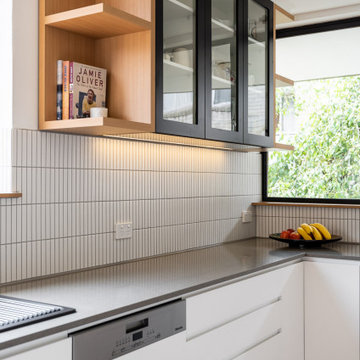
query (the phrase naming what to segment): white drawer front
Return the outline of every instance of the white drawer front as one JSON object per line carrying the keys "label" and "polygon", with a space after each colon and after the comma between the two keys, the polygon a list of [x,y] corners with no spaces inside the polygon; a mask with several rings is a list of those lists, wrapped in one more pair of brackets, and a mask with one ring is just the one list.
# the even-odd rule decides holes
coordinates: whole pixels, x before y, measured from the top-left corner
{"label": "white drawer front", "polygon": [[280,353],[281,347],[282,335],[281,333],[270,337],[261,343],[233,359],[234,360],[277,360],[282,359],[282,354]]}
{"label": "white drawer front", "polygon": [[281,310],[280,312],[281,300],[257,311],[221,326],[199,336],[187,341],[186,349],[187,355],[187,359],[196,360],[202,359],[211,360],[229,360],[233,359],[248,349],[260,343],[264,340],[280,332],[281,330]]}
{"label": "white drawer front", "polygon": [[187,340],[196,336],[253,311],[270,304],[277,300],[281,297],[283,289],[288,282],[292,280],[293,272],[295,264],[287,267],[254,277],[194,296],[187,299]]}
{"label": "white drawer front", "polygon": [[20,354],[5,358],[0,357],[0,359],[9,360],[72,360],[72,339],[68,338],[63,340],[39,347],[32,350],[21,353]]}

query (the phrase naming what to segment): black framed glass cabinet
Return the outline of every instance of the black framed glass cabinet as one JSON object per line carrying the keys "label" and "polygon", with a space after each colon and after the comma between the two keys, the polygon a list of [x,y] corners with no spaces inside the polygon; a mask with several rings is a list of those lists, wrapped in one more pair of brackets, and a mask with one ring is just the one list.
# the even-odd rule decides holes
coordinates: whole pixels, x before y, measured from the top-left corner
{"label": "black framed glass cabinet", "polygon": [[156,132],[160,133],[267,147],[273,146],[273,3],[268,0],[156,0]]}

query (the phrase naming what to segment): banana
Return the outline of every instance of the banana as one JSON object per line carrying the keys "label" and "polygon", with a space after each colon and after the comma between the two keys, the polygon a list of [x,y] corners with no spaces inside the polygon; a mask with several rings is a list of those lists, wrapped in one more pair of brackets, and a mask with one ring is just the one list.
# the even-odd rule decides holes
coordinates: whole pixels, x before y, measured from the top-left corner
{"label": "banana", "polygon": [[300,225],[305,231],[309,236],[312,232],[313,231],[311,226],[306,223],[304,223]]}
{"label": "banana", "polygon": [[326,240],[330,240],[331,239],[331,235],[327,228],[323,225],[319,223],[315,223],[310,225],[313,226],[318,230],[320,231],[320,232]]}
{"label": "banana", "polygon": [[298,227],[300,228],[297,228],[297,232],[302,236],[304,240],[312,240],[312,238],[302,227]]}
{"label": "banana", "polygon": [[319,230],[314,226],[311,226],[313,231],[313,235],[315,240],[323,240],[323,237]]}

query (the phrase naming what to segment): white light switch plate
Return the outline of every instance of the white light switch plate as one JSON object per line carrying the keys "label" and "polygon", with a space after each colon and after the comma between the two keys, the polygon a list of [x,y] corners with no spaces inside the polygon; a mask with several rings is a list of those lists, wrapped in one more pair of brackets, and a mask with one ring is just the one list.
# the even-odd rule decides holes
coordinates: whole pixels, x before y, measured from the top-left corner
{"label": "white light switch plate", "polygon": [[250,211],[242,211],[242,222],[244,223],[248,223],[252,222],[252,212]]}
{"label": "white light switch plate", "polygon": [[115,226],[115,238],[116,240],[125,239],[131,239],[132,237],[132,222],[127,222],[129,223],[117,223]]}

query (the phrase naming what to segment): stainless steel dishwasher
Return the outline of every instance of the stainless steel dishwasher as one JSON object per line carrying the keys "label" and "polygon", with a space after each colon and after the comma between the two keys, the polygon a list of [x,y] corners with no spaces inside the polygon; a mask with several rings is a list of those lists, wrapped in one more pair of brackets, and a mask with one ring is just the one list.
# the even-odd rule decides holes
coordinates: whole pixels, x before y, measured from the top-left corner
{"label": "stainless steel dishwasher", "polygon": [[116,359],[124,355],[184,331],[186,328],[186,307],[184,299],[176,302],[169,303],[144,311],[140,312],[115,320],[72,334],[73,342],[73,360],[109,360]]}

